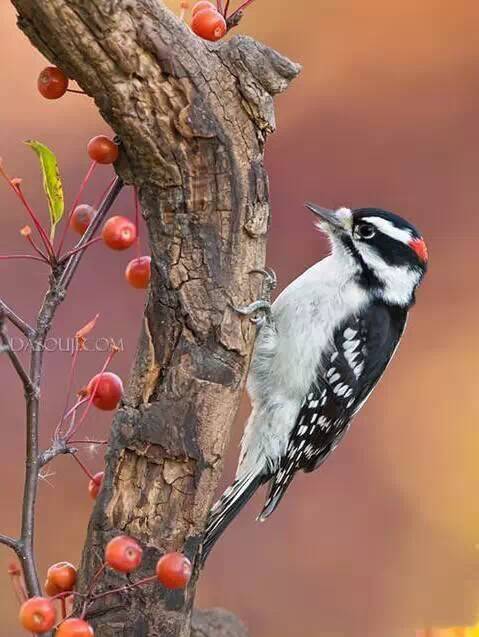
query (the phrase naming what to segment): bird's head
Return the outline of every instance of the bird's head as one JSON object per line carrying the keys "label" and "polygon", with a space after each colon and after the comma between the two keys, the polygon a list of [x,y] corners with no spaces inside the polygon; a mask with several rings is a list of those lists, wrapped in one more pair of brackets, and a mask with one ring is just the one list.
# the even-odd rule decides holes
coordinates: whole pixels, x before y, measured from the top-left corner
{"label": "bird's head", "polygon": [[334,211],[312,204],[306,205],[318,218],[317,226],[330,237],[334,252],[353,260],[356,265],[362,284],[374,291],[386,301],[400,305],[410,305],[414,300],[414,294],[427,269],[428,255],[426,244],[417,229],[405,219],[393,213],[374,208],[349,209],[344,207]]}

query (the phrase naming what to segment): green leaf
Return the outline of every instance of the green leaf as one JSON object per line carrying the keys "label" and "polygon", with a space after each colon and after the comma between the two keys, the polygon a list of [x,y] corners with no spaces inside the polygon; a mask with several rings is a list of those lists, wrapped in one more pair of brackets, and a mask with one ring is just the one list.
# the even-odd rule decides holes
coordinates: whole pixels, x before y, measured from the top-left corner
{"label": "green leaf", "polygon": [[43,185],[48,201],[50,214],[51,228],[50,239],[53,241],[56,226],[63,216],[64,212],[64,199],[62,183],[59,172],[58,163],[54,153],[45,145],[35,140],[29,140],[25,143],[30,146],[35,152],[39,158],[43,177]]}

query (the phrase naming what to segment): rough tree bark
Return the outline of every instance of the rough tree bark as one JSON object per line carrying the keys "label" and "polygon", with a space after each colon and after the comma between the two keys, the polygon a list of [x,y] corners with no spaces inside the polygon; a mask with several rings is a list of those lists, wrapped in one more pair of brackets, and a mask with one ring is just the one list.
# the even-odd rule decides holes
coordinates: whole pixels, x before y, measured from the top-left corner
{"label": "rough tree bark", "polygon": [[[85,589],[101,562],[104,544],[113,536],[123,532],[143,542],[146,556],[139,577],[150,574],[158,557],[166,550],[182,550],[194,560],[199,550],[204,523],[216,488],[229,431],[239,404],[254,337],[253,326],[233,313],[231,305],[253,301],[261,289],[261,278],[248,272],[265,264],[265,236],[269,219],[268,183],[263,164],[264,139],[275,127],[272,95],[282,92],[299,72],[299,66],[248,37],[236,37],[216,45],[200,40],[158,0],[47,0],[11,0],[19,15],[18,24],[38,49],[76,81],[94,99],[104,118],[121,138],[123,152],[117,169],[125,182],[137,184],[149,232],[152,255],[152,279],[139,346],[124,402],[115,419],[107,455],[105,482],[93,514],[84,551],[80,587]],[[188,637],[198,569],[186,593],[167,593],[159,587],[135,591],[99,602],[90,614],[96,637],[135,636]],[[244,629],[224,612],[202,613],[194,618],[192,634],[201,637],[226,637],[244,635]],[[99,583],[105,589],[118,586],[119,576],[106,572]]]}

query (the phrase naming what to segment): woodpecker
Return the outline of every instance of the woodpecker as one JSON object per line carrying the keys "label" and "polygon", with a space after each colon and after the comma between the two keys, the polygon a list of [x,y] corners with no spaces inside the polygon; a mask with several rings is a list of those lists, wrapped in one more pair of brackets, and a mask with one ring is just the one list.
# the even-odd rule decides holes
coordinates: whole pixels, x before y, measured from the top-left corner
{"label": "woodpecker", "polygon": [[[331,254],[312,266],[285,289],[270,307],[263,299],[237,311],[244,315],[261,312],[247,386],[253,409],[244,432],[236,479],[210,511],[205,532],[202,557],[203,562],[220,535],[261,485],[269,482],[269,492],[258,519],[263,522],[274,512],[297,471],[310,472],[320,467],[346,434],[352,420],[372,392],[395,353],[405,327],[408,314],[415,301],[415,293],[426,272],[428,257],[425,241],[415,227],[398,215],[376,208],[351,209],[344,207],[334,211],[312,204],[306,205],[316,216],[316,226],[330,238]],[[271,275],[267,283],[274,284]]]}

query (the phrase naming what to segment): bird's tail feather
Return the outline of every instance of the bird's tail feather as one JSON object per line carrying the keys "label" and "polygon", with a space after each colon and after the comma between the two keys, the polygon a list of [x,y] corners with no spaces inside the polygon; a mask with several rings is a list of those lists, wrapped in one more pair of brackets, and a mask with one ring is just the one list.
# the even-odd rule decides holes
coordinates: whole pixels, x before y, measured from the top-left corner
{"label": "bird's tail feather", "polygon": [[295,464],[293,459],[290,459],[273,477],[270,484],[269,493],[262,510],[257,519],[258,521],[263,522],[274,512],[284,495],[294,476],[295,470]]}
{"label": "bird's tail feather", "polygon": [[203,542],[202,561],[203,565],[212,548],[225,529],[241,510],[253,495],[260,485],[266,481],[266,477],[256,472],[251,472],[234,481],[212,508],[209,514]]}

